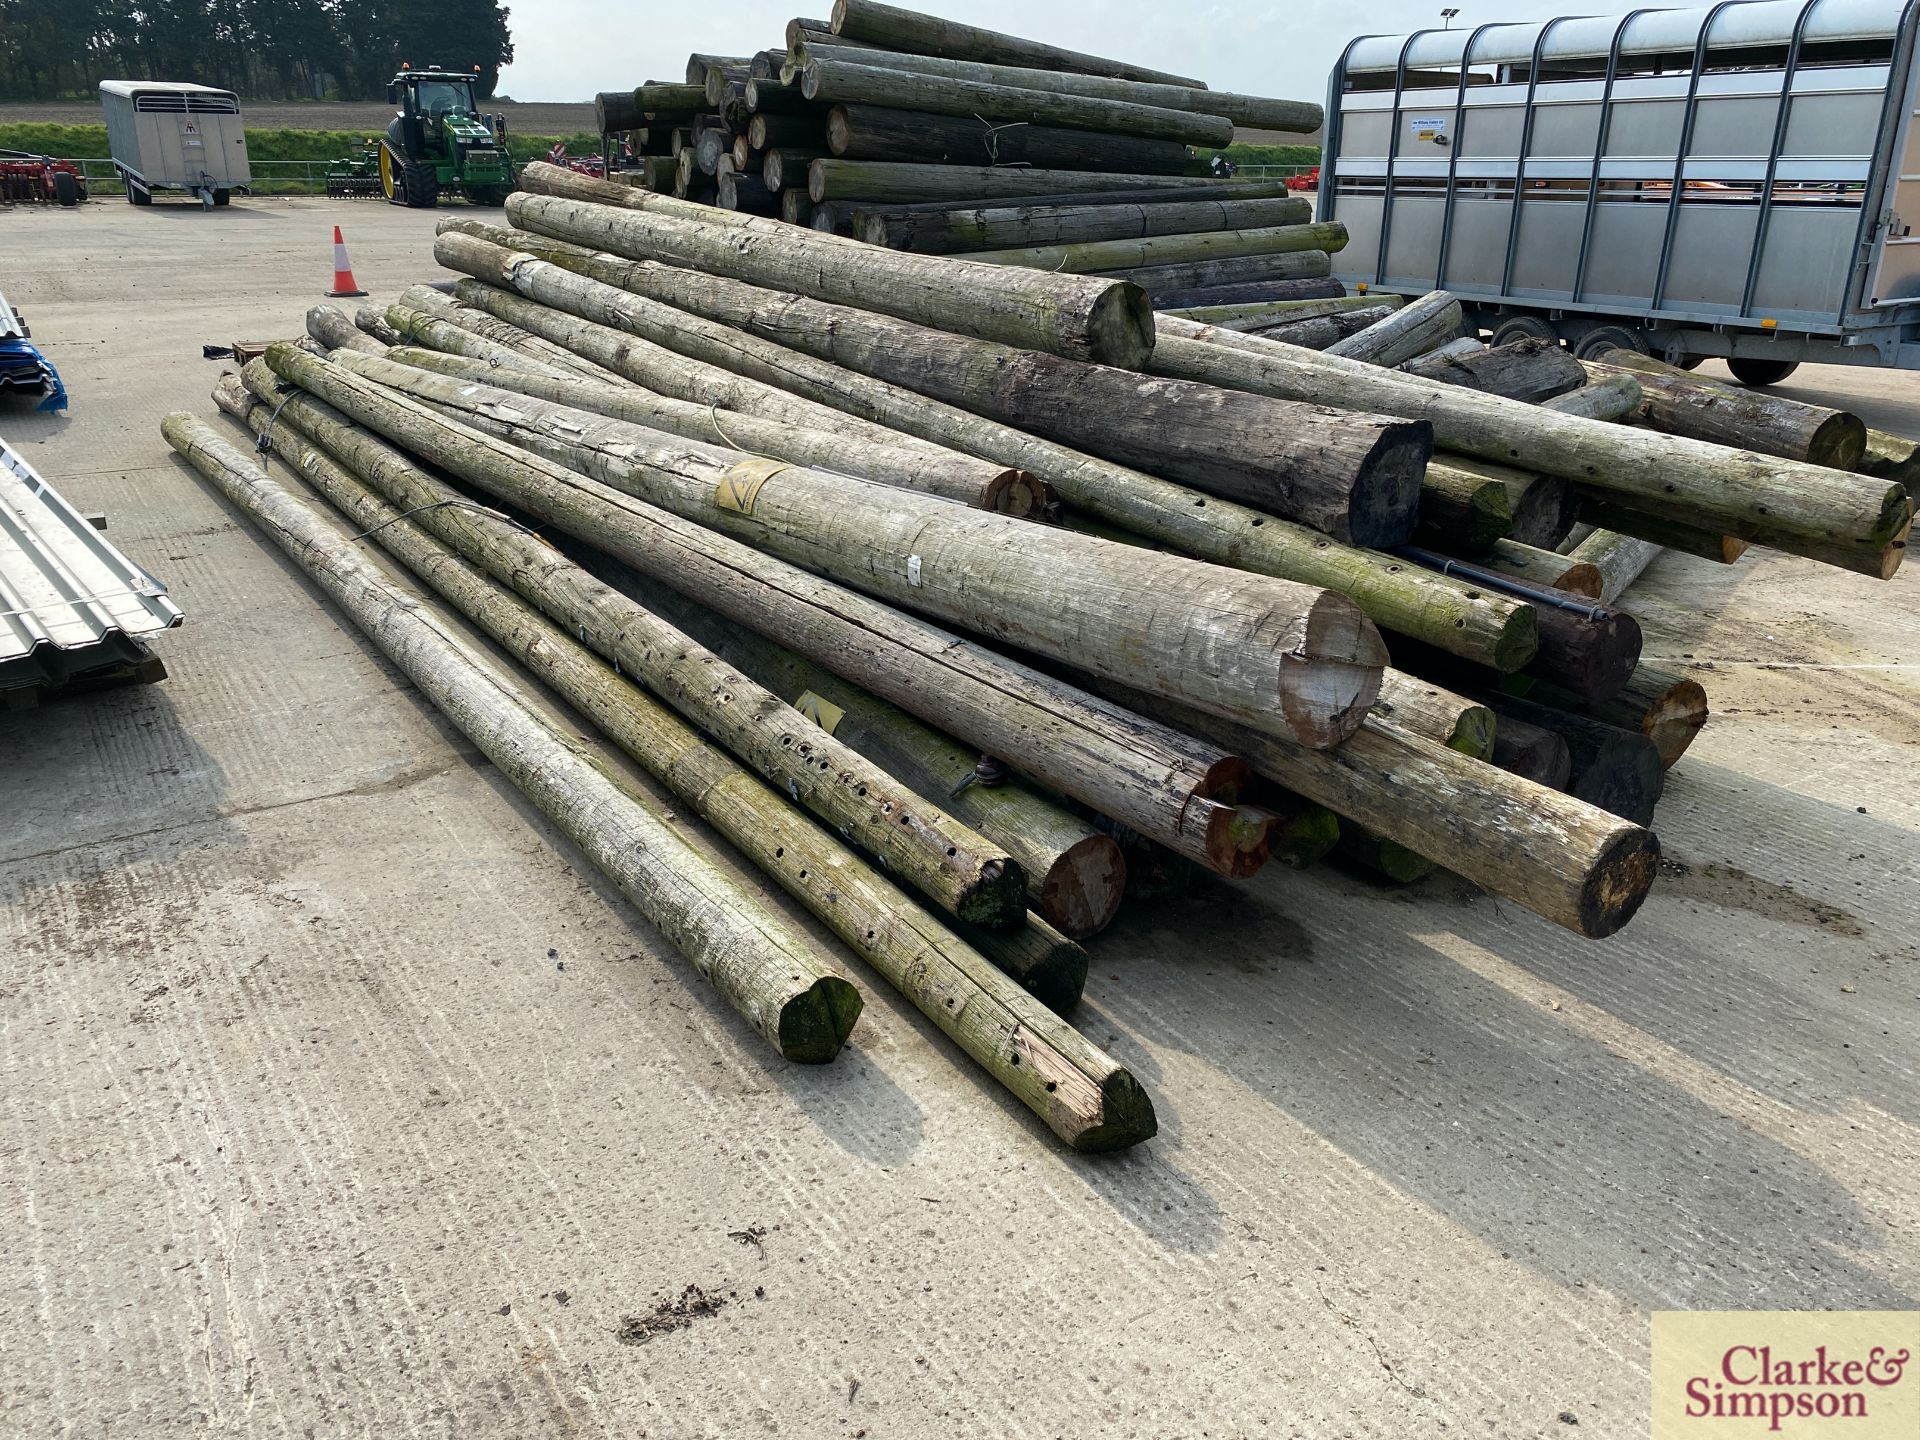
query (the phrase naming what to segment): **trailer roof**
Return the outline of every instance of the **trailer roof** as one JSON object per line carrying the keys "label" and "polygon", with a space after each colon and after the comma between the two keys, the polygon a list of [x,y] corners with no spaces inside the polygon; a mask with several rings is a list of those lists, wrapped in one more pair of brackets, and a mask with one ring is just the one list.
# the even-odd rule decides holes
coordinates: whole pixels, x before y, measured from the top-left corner
{"label": "trailer roof", "polygon": [[[1540,52],[1542,60],[1572,60],[1607,57],[1621,28],[1623,12],[1610,15],[1573,17],[1539,23],[1496,23],[1477,29],[1427,30],[1399,36],[1365,36],[1352,43],[1342,63],[1346,72],[1395,70],[1403,57],[1410,68],[1431,69],[1459,68],[1468,42],[1477,34],[1472,64],[1530,64],[1543,31],[1550,31]],[[1889,38],[1897,33],[1909,0],[1778,0],[1742,0],[1719,9],[1709,41],[1715,46],[1788,45],[1803,11],[1807,12],[1802,38],[1810,43]],[[1693,50],[1712,8],[1647,10],[1627,23],[1618,43],[1625,54],[1674,53]]]}
{"label": "trailer roof", "polygon": [[146,93],[176,93],[216,95],[238,100],[237,92],[189,82],[107,80],[100,82],[98,89],[102,93],[125,97]]}

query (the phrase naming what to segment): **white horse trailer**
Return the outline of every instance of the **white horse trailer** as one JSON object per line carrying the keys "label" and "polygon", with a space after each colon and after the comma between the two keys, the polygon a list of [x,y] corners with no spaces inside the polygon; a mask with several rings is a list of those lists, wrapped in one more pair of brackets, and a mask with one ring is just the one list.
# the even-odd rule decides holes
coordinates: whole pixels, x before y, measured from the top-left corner
{"label": "white horse trailer", "polygon": [[1920,368],[1920,135],[1916,136],[1916,0],[1729,0],[1705,9],[1655,10],[1356,38],[1332,73],[1318,218],[1345,223],[1352,240],[1333,262],[1340,280],[1394,292],[1454,291],[1497,340],[1557,336],[1585,355],[1626,344],[1686,365],[1721,356],[1748,383],[1771,384],[1803,360]]}
{"label": "white horse trailer", "polygon": [[238,96],[232,92],[189,83],[102,81],[100,89],[112,159],[131,203],[147,206],[156,190],[180,190],[196,195],[205,207],[226,205],[233,190],[244,190],[252,183]]}

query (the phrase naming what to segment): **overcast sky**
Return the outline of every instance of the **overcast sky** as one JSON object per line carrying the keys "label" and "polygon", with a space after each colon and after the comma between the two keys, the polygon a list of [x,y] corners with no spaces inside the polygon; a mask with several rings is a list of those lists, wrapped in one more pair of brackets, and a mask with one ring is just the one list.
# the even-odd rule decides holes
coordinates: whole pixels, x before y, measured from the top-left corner
{"label": "overcast sky", "polygon": [[[1299,99],[1323,100],[1328,73],[1346,42],[1358,33],[1400,33],[1441,24],[1438,4],[1419,0],[1289,0],[1285,3],[1227,0],[1181,5],[1159,0],[937,0],[923,9],[978,25],[1196,77],[1219,89]],[[688,52],[745,54],[782,45],[786,21],[798,13],[824,17],[831,0],[660,0],[641,6],[629,0],[510,0],[516,61],[502,73],[501,92],[519,101],[576,101],[652,79],[681,80]],[[1563,0],[1503,0],[1483,8],[1466,1],[1453,25],[1538,20],[1560,13],[1621,13],[1629,0],[1605,0],[1570,6]]]}

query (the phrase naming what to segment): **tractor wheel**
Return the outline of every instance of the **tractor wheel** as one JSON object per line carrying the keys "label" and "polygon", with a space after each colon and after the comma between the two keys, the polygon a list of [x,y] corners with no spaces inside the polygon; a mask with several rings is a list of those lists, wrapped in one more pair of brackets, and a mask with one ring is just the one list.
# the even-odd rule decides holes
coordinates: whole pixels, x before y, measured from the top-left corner
{"label": "tractor wheel", "polygon": [[439,187],[434,168],[423,164],[409,164],[403,167],[400,178],[404,194],[404,204],[410,208],[433,208],[437,207]]}
{"label": "tractor wheel", "polygon": [[467,189],[467,195],[471,203],[481,206],[494,207],[503,206],[507,198],[512,193],[511,186],[474,186]]}
{"label": "tractor wheel", "polygon": [[1733,358],[1726,362],[1735,379],[1750,387],[1764,387],[1779,383],[1787,378],[1798,368],[1798,363],[1773,360],[1748,358]]}
{"label": "tractor wheel", "polygon": [[56,203],[63,207],[72,207],[78,204],[78,190],[74,175],[67,171],[55,171],[53,175],[53,190]]}
{"label": "tractor wheel", "polygon": [[1608,351],[1618,349],[1644,354],[1649,353],[1649,347],[1643,333],[1623,326],[1602,324],[1594,327],[1581,336],[1573,347],[1574,357],[1584,360],[1602,360]]}

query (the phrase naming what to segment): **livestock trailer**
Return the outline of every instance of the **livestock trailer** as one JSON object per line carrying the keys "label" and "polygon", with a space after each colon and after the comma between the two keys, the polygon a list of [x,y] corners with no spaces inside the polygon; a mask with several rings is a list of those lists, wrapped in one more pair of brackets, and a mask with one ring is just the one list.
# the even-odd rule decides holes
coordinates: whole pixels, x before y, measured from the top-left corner
{"label": "livestock trailer", "polygon": [[1920,142],[1916,143],[1916,0],[1731,0],[1711,6],[1355,38],[1332,71],[1318,218],[1344,223],[1351,240],[1333,263],[1346,284],[1403,293],[1450,289],[1498,343],[1525,336],[1558,337],[1583,356],[1626,345],[1687,365],[1717,355],[1749,384],[1773,383],[1802,361],[1920,368]]}
{"label": "livestock trailer", "polygon": [[104,81],[99,86],[106,121],[111,157],[132,204],[149,205],[156,190],[182,190],[197,196],[205,207],[226,206],[233,191],[249,187],[251,176],[239,100],[236,93],[191,83]]}

